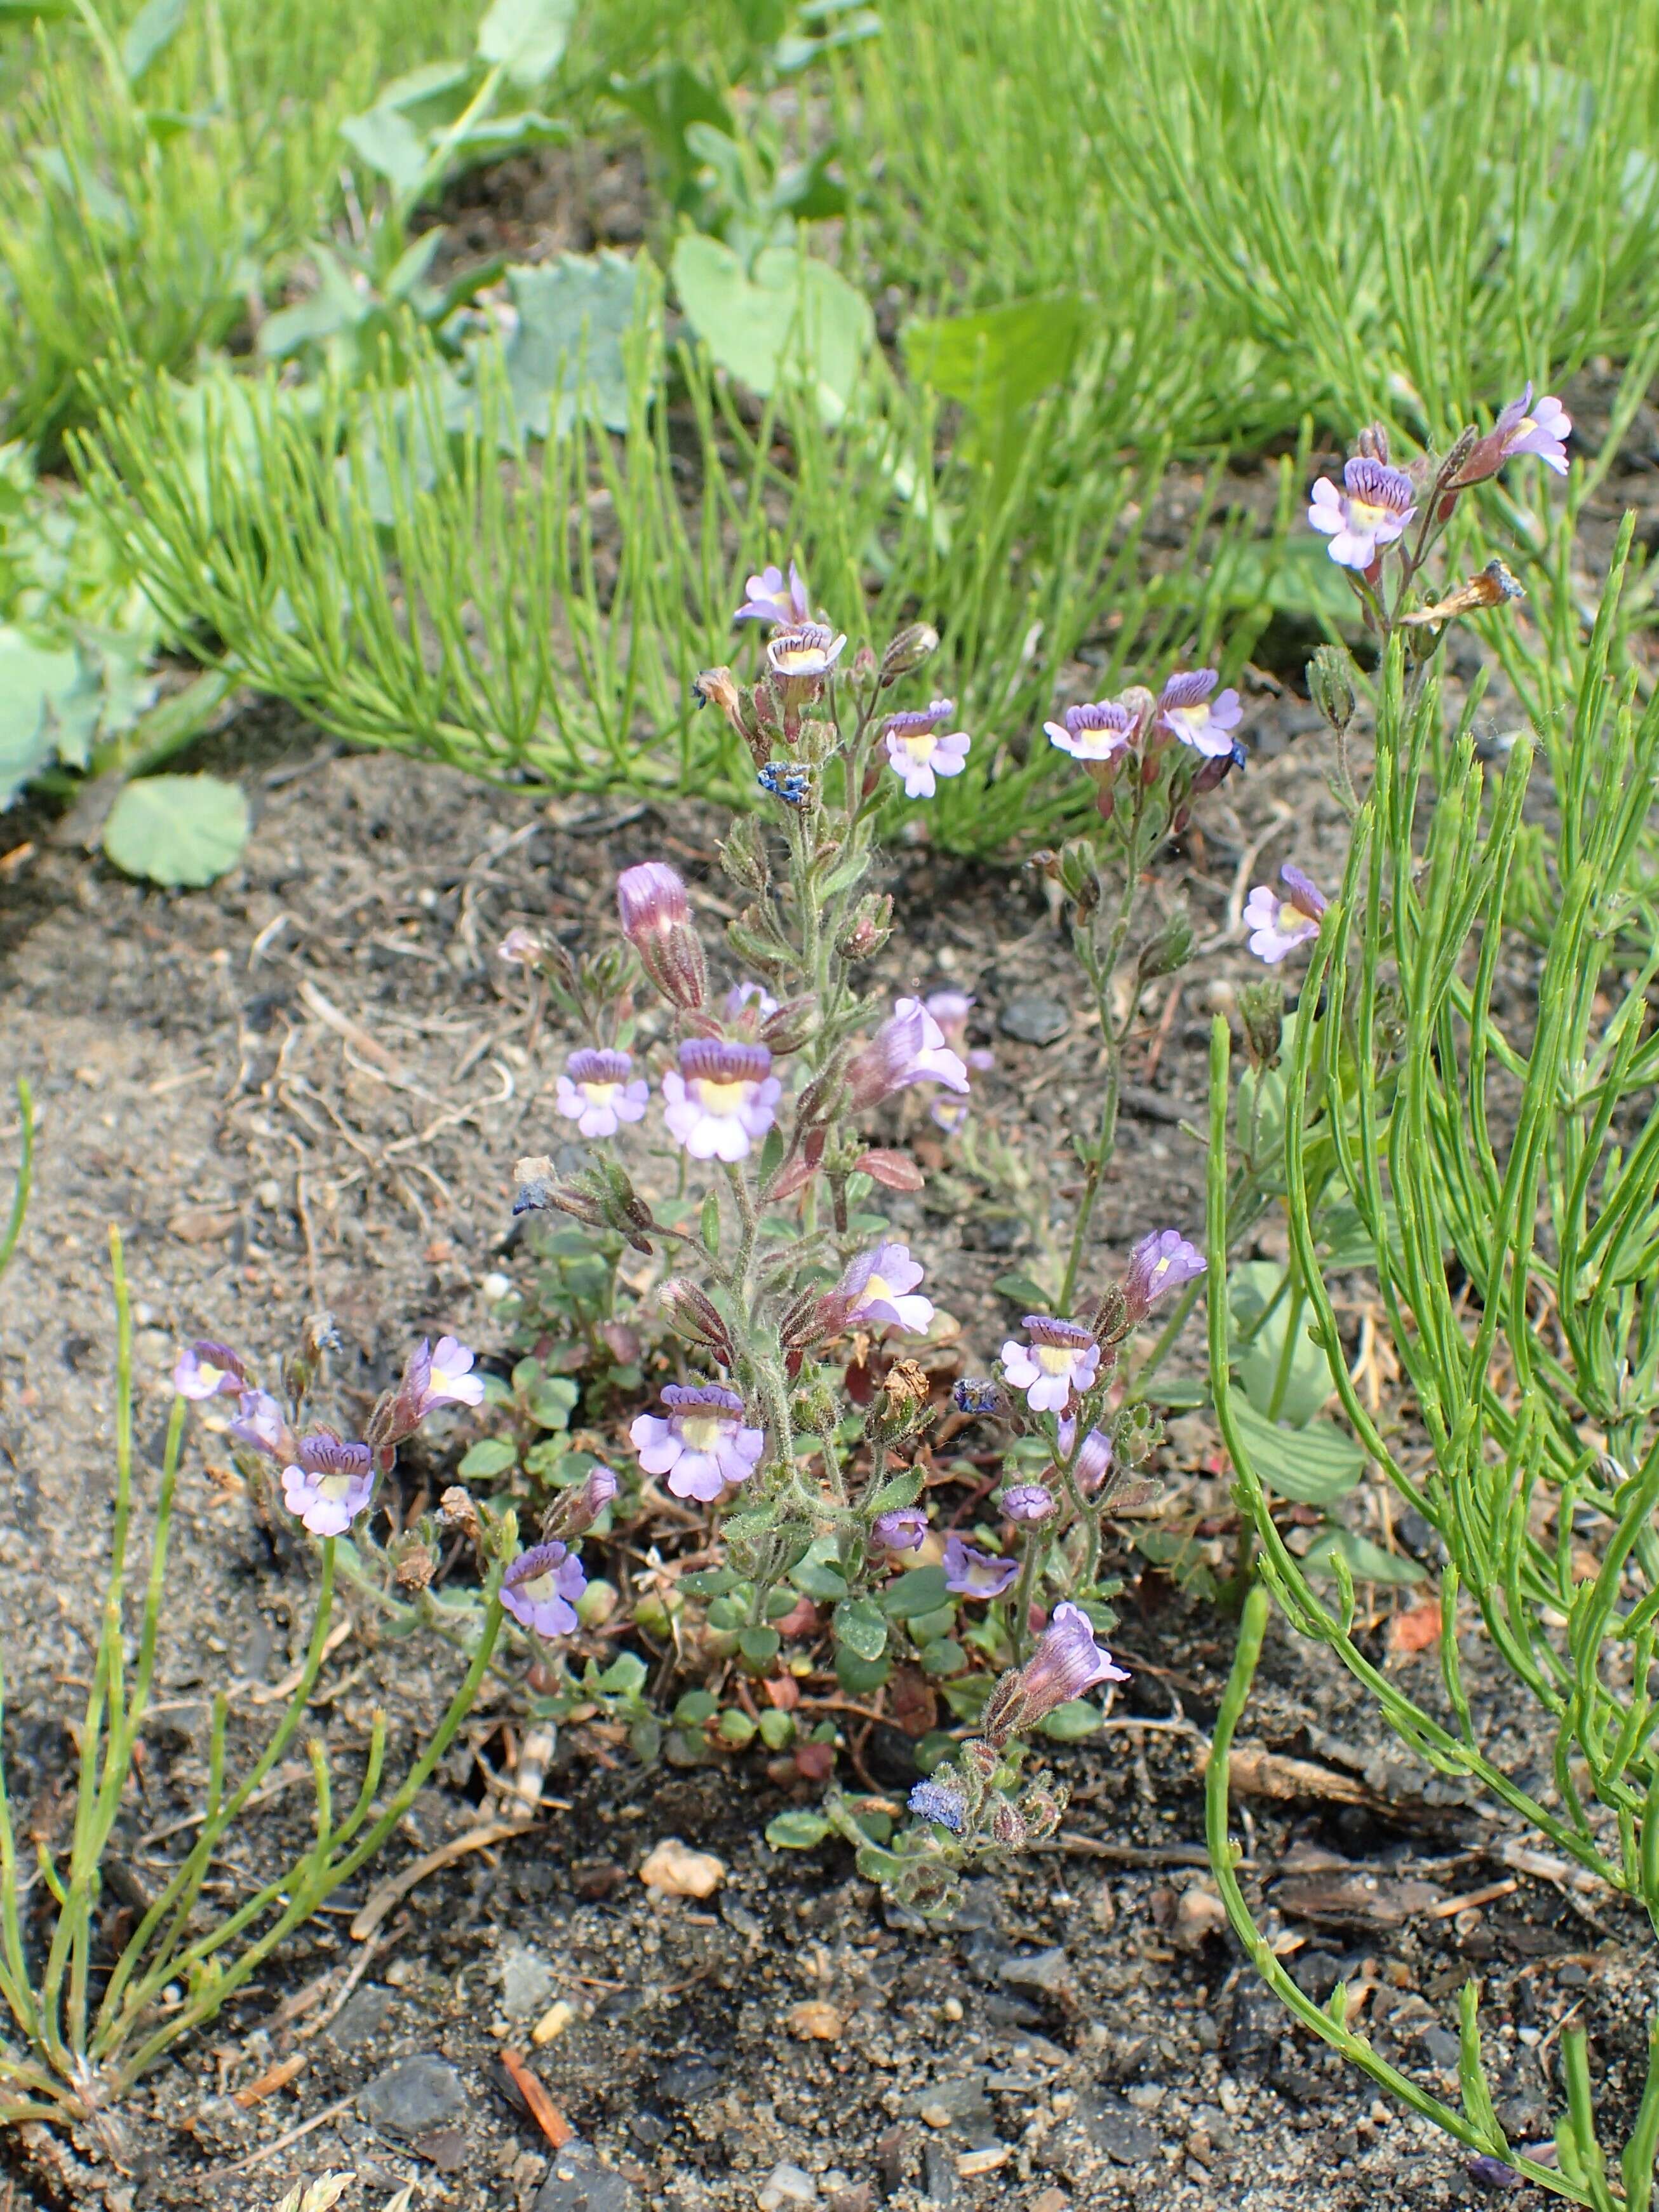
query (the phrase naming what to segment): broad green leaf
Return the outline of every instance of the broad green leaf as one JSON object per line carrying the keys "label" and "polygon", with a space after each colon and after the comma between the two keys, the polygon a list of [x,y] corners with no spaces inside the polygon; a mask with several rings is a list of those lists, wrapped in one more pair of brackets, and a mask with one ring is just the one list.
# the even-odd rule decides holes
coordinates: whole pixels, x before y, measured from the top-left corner
{"label": "broad green leaf", "polygon": [[781,1646],[781,1638],[777,1631],[772,1627],[752,1626],[743,1629],[738,1638],[738,1650],[746,1665],[759,1671],[766,1670],[775,1658]]}
{"label": "broad green leaf", "polygon": [[104,826],[103,848],[107,857],[125,872],[169,886],[205,887],[237,863],[246,843],[251,822],[246,798],[237,786],[204,775],[155,775],[126,784]]}
{"label": "broad green leaf", "polygon": [[318,286],[311,295],[269,316],[260,327],[258,343],[260,353],[271,361],[283,359],[309,343],[322,345],[356,328],[373,312],[369,302],[360,294],[339,257],[325,245],[315,242],[308,251],[318,272]]}
{"label": "broad green leaf", "polygon": [[690,1571],[678,1577],[675,1586],[681,1592],[698,1597],[718,1597],[726,1594],[735,1588],[740,1578],[735,1570],[728,1566]]}
{"label": "broad green leaf", "polygon": [[836,422],[844,412],[874,337],[874,319],[867,301],[832,268],[791,246],[770,246],[757,256],[751,276],[732,249],[710,236],[683,235],[673,253],[672,276],[683,310],[717,363],[763,398],[799,378],[814,392],[825,420]]}
{"label": "broad green leaf", "polygon": [[647,1664],[636,1653],[621,1653],[598,1677],[595,1686],[604,1692],[627,1697],[637,1697],[643,1690],[650,1673]]}
{"label": "broad green leaf", "polygon": [[792,1810],[775,1814],[765,1829],[765,1840],[775,1850],[809,1850],[823,1841],[833,1832],[830,1821],[819,1814],[806,1810]]}
{"label": "broad green leaf", "polygon": [[838,1682],[852,1697],[871,1696],[886,1682],[891,1671],[891,1660],[885,1656],[872,1661],[862,1659],[847,1645],[838,1643],[835,1649],[835,1670]]}
{"label": "broad green leaf", "polygon": [[135,85],[176,36],[185,20],[187,0],[147,0],[125,32],[121,46],[121,63],[129,82]]}
{"label": "broad green leaf", "polygon": [[936,1610],[946,1602],[950,1595],[942,1566],[924,1566],[904,1572],[879,1594],[879,1604],[890,1618],[904,1620]]}
{"label": "broad green leaf", "polygon": [[1066,380],[1088,320],[1086,304],[1073,292],[1061,293],[1007,303],[967,315],[912,321],[903,331],[901,343],[911,376],[973,411],[993,439],[1033,401]]}
{"label": "broad green leaf", "polygon": [[1099,1709],[1087,1699],[1078,1698],[1067,1701],[1056,1708],[1046,1717],[1040,1725],[1042,1733],[1052,1739],[1061,1741],[1077,1741],[1097,1732],[1102,1725],[1103,1717]]}
{"label": "broad green leaf", "polygon": [[635,260],[607,250],[589,257],[567,253],[550,264],[510,266],[506,275],[519,319],[502,351],[507,378],[520,424],[529,434],[545,439],[552,428],[567,428],[586,399],[608,428],[621,431],[628,426],[629,395],[623,343],[639,304],[638,272]]}
{"label": "broad green leaf", "polygon": [[913,1505],[921,1493],[922,1484],[921,1470],[913,1468],[889,1478],[867,1502],[865,1510],[872,1518],[888,1511]]}
{"label": "broad green leaf", "polygon": [[375,174],[386,179],[400,196],[413,191],[423,174],[428,156],[427,141],[400,109],[382,103],[342,122],[339,131],[362,164]]}
{"label": "broad green leaf", "polygon": [[0,625],[0,808],[8,805],[31,776],[53,759],[58,749],[54,724],[57,712],[76,686],[82,667],[73,649],[48,647],[35,643],[14,627]]}
{"label": "broad green leaf", "polygon": [[486,63],[505,64],[510,81],[524,89],[542,83],[556,70],[566,50],[575,13],[575,0],[494,0],[478,27],[477,53]]}
{"label": "broad green leaf", "polygon": [[[1265,1416],[1270,1413],[1286,1354],[1292,1302],[1283,1270],[1272,1261],[1254,1261],[1237,1266],[1229,1276],[1229,1299],[1239,1382],[1251,1407]],[[1288,1364],[1275,1416],[1297,1428],[1308,1422],[1328,1397],[1333,1387],[1325,1353],[1308,1333],[1311,1310],[1304,1304],[1297,1322],[1294,1341],[1288,1346]]]}
{"label": "broad green leaf", "polygon": [[1269,1422],[1245,1400],[1234,1402],[1234,1416],[1251,1461],[1264,1485],[1275,1494],[1298,1503],[1325,1506],[1351,1492],[1361,1480],[1367,1462],[1364,1449],[1344,1429],[1321,1419],[1293,1431]]}
{"label": "broad green leaf", "polygon": [[1052,1303],[1051,1294],[1028,1275],[1018,1271],[997,1277],[994,1286],[1000,1296],[1021,1305],[1028,1310],[1047,1310]]}
{"label": "broad green leaf", "polygon": [[459,1465],[459,1473],[463,1479],[492,1477],[507,1472],[517,1464],[518,1449],[511,1440],[501,1437],[484,1437],[477,1440],[470,1447]]}
{"label": "broad green leaf", "polygon": [[872,1663],[880,1658],[885,1648],[889,1625],[877,1602],[868,1597],[845,1601],[836,1605],[832,1618],[832,1628],[836,1639],[863,1661]]}
{"label": "broad green leaf", "polygon": [[1395,1584],[1414,1583],[1425,1579],[1426,1571],[1418,1561],[1404,1555],[1389,1553],[1365,1537],[1345,1528],[1331,1528],[1320,1533],[1304,1557],[1303,1565],[1309,1573],[1334,1576],[1328,1563],[1334,1553],[1345,1558],[1355,1582],[1366,1581]]}
{"label": "broad green leaf", "polygon": [[960,1643],[953,1638],[943,1638],[932,1642],[923,1647],[920,1655],[921,1667],[927,1674],[937,1680],[959,1674],[967,1668],[969,1662]]}

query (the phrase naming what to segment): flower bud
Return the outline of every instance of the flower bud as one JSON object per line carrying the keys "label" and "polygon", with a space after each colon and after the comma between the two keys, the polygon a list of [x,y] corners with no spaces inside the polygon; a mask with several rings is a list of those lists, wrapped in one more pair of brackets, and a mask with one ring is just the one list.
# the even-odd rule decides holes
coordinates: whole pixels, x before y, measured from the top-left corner
{"label": "flower bud", "polygon": [[988,1828],[993,1841],[1002,1848],[1017,1850],[1023,1847],[1030,1838],[1027,1825],[1013,1804],[1000,1795],[992,1797]]}
{"label": "flower bud", "polygon": [[1058,855],[1058,878],[1063,890],[1073,902],[1080,916],[1089,914],[1100,903],[1101,884],[1093,848],[1085,840],[1069,841]]}
{"label": "flower bud", "polygon": [[1330,726],[1339,736],[1346,731],[1357,710],[1357,697],[1352,679],[1353,665],[1345,648],[1327,643],[1318,647],[1307,666],[1306,673],[1310,696]]}
{"label": "flower bud", "polygon": [[729,878],[744,890],[763,892],[772,881],[763,830],[757,817],[744,815],[736,817],[726,839],[718,848],[721,866]]}
{"label": "flower bud", "polygon": [[1184,966],[1191,957],[1194,935],[1189,918],[1183,909],[1170,916],[1143,950],[1139,957],[1139,973],[1144,981],[1173,973]]}
{"label": "flower bud", "polygon": [[1110,1285],[1102,1294],[1091,1325],[1091,1334],[1103,1347],[1116,1344],[1127,1334],[1129,1324],[1127,1301],[1122,1290],[1118,1285]]}
{"label": "flower bud", "polygon": [[706,1293],[697,1285],[684,1278],[669,1278],[659,1285],[657,1295],[678,1334],[712,1352],[720,1363],[729,1369],[733,1364],[734,1352],[726,1322]]}
{"label": "flower bud", "polygon": [[699,1009],[706,998],[707,975],[703,951],[691,921],[686,887],[677,872],[663,862],[649,861],[623,871],[617,878],[617,892],[621,927],[650,978],[666,999],[684,1010]]}
{"label": "flower bud", "polygon": [[559,1493],[543,1518],[541,1531],[543,1543],[556,1540],[568,1542],[586,1533],[619,1492],[618,1479],[610,1468],[599,1464],[591,1469],[583,1484]]}
{"label": "flower bud", "polygon": [[452,1485],[441,1493],[439,1508],[439,1520],[441,1524],[453,1527],[469,1541],[476,1545],[481,1534],[481,1523],[477,1506],[464,1486]]}
{"label": "flower bud", "polygon": [[1358,450],[1361,456],[1378,462],[1384,466],[1389,465],[1389,441],[1386,426],[1380,421],[1362,428],[1358,437]]}
{"label": "flower bud", "polygon": [[759,1039],[769,1048],[775,1057],[799,1051],[813,1032],[817,1008],[816,999],[810,994],[784,1002],[762,1023]]}
{"label": "flower bud", "polygon": [[[1146,745],[1149,728],[1153,728],[1158,706],[1156,696],[1144,685],[1131,685],[1117,696],[1116,704],[1132,714],[1134,719],[1130,741],[1133,745]],[[1163,733],[1155,732],[1155,742],[1148,750],[1162,750]]]}
{"label": "flower bud", "polygon": [[1065,1785],[1053,1784],[1046,1773],[1030,1786],[1021,1797],[1019,1809],[1026,1826],[1029,1843],[1042,1841],[1057,1831],[1071,1794]]}
{"label": "flower bud", "polygon": [[794,957],[787,947],[781,944],[772,929],[764,908],[752,904],[726,925],[726,939],[744,966],[774,976],[787,972]]}
{"label": "flower bud", "polygon": [[902,629],[887,645],[880,664],[880,682],[883,688],[889,688],[902,678],[922,665],[939,646],[939,634],[931,625],[919,622]]}
{"label": "flower bud", "polygon": [[882,950],[890,936],[892,928],[893,899],[890,894],[866,894],[848,918],[836,941],[836,950],[842,958],[850,961],[868,959]]}
{"label": "flower bud", "polygon": [[1261,980],[1245,986],[1239,992],[1237,1004],[1251,1064],[1259,1072],[1276,1066],[1281,1050],[1284,1006],[1282,986],[1275,981]]}

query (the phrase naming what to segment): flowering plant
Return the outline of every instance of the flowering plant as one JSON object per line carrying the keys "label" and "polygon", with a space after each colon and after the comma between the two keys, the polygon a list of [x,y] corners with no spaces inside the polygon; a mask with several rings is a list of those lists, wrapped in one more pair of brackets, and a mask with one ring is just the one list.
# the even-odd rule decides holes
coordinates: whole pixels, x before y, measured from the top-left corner
{"label": "flowering plant", "polygon": [[[761,1734],[782,1780],[822,1781],[834,1759],[832,1724],[805,1741],[800,1686],[827,1626],[838,1708],[863,1713],[889,1689],[929,1711],[940,1695],[970,1736],[923,1734],[911,1826],[895,1835],[896,1806],[839,1791],[773,1821],[775,1844],[808,1846],[836,1829],[855,1845],[861,1869],[924,1911],[948,1905],[964,1863],[1051,1832],[1065,1792],[1044,1773],[1022,1778],[1027,1737],[1081,1733],[1098,1722],[1085,1692],[1126,1678],[1096,1638],[1110,1627],[1101,1528],[1159,1435],[1119,1370],[1128,1341],[1152,1313],[1179,1321],[1206,1263],[1176,1230],[1156,1230],[1134,1248],[1123,1279],[1073,1310],[1111,1118],[1101,1130],[1063,1283],[1003,1346],[1000,1375],[945,1388],[930,1364],[938,1331],[923,1263],[878,1201],[920,1191],[924,1174],[888,1124],[894,1101],[920,1089],[948,1132],[968,1105],[982,1054],[969,1048],[964,994],[878,992],[867,970],[893,934],[893,899],[871,885],[878,816],[896,793],[923,804],[972,749],[945,698],[909,710],[890,696],[937,643],[923,624],[900,632],[879,658],[817,615],[798,567],[754,575],[737,618],[758,634],[753,680],[719,666],[696,680],[752,759],[761,804],[731,827],[720,860],[746,902],[726,930],[733,980],[719,986],[685,879],[661,857],[623,869],[616,884],[620,937],[631,952],[509,940],[578,1031],[556,1109],[590,1145],[520,1162],[518,1212],[564,1213],[609,1250],[661,1256],[651,1303],[675,1340],[665,1373],[642,1312],[635,1332],[652,1400],[628,1420],[618,1509],[676,1511],[702,1544],[697,1565],[665,1572],[633,1617],[642,1635],[674,1623],[674,1644],[740,1686],[734,1705],[694,1689],[675,1706],[670,1749],[690,1757],[700,1726],[730,1747]],[[1132,933],[1134,881],[1164,836],[1237,761],[1238,698],[1203,670],[1066,714],[1047,734],[1096,779],[1101,835],[1046,861],[1075,903],[1074,939],[1103,1000]],[[1002,1480],[959,1497],[963,1468],[936,1455],[951,1435],[986,1426]],[[1184,959],[1191,933],[1165,922],[1133,951],[1142,980]],[[1130,880],[1097,930],[1108,852],[1115,841]],[[635,1004],[641,978],[662,1009],[654,1018]]]}

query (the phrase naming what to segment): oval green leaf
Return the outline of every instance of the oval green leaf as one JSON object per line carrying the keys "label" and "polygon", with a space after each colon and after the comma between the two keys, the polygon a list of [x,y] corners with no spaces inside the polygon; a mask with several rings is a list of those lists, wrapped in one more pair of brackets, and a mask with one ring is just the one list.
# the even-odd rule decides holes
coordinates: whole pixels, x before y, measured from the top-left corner
{"label": "oval green leaf", "polygon": [[251,822],[246,798],[238,787],[210,775],[156,775],[127,783],[116,801],[105,826],[103,842],[106,855],[123,872],[163,885],[202,888],[210,884],[237,863],[246,844]]}

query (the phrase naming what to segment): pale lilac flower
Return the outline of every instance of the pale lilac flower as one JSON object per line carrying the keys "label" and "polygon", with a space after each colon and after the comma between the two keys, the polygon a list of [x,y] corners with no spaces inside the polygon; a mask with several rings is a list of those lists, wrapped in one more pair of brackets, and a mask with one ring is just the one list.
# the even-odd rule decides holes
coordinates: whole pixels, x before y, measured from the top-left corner
{"label": "pale lilac flower", "polygon": [[374,1485],[372,1455],[367,1443],[344,1442],[326,1430],[307,1434],[299,1443],[296,1462],[285,1467],[283,1477],[284,1503],[311,1534],[335,1537],[343,1533],[370,1503]]}
{"label": "pale lilac flower", "polygon": [[543,949],[542,942],[532,932],[522,927],[514,927],[509,930],[497,948],[498,957],[509,964],[533,967],[540,958]]}
{"label": "pale lilac flower", "polygon": [[684,1040],[679,1047],[679,1069],[667,1072],[661,1081],[670,1133],[696,1158],[736,1162],[745,1158],[772,1127],[781,1091],[781,1081],[769,1073],[773,1055],[764,1045],[701,1037]]}
{"label": "pale lilac flower", "polygon": [[190,1401],[203,1401],[219,1395],[240,1396],[248,1386],[246,1366],[238,1354],[229,1347],[212,1340],[197,1340],[181,1353],[172,1373],[175,1392]]}
{"label": "pale lilac flower", "polygon": [[1128,750],[1139,720],[1134,709],[1114,700],[1080,704],[1066,708],[1060,722],[1047,721],[1043,726],[1052,745],[1085,763],[1097,764],[1110,763]]}
{"label": "pale lilac flower", "polygon": [[969,1118],[971,1109],[966,1098],[935,1098],[930,1108],[930,1117],[945,1133],[952,1136],[959,1134]]}
{"label": "pale lilac flower", "polygon": [[968,1019],[976,1002],[974,995],[947,988],[929,994],[923,1002],[925,1010],[938,1023],[945,1042],[963,1059],[968,1067],[980,1073],[994,1066],[994,1053],[985,1048],[969,1048],[966,1036]]}
{"label": "pale lilac flower", "polygon": [[580,1626],[574,1603],[586,1586],[586,1578],[580,1559],[568,1553],[564,1543],[550,1540],[521,1553],[507,1570],[501,1584],[501,1605],[523,1626],[546,1640],[570,1634]]}
{"label": "pale lilac flower", "polygon": [[1005,1514],[1015,1522],[1034,1524],[1049,1518],[1055,1510],[1056,1502],[1049,1488],[1040,1483],[1015,1485],[1003,1492],[999,1501]]}
{"label": "pale lilac flower", "polygon": [[777,628],[805,626],[810,620],[811,611],[806,584],[793,559],[789,566],[787,588],[783,572],[774,564],[747,578],[745,602],[734,615],[733,622],[763,621]]}
{"label": "pale lilac flower", "polygon": [[1004,1380],[1015,1389],[1024,1390],[1031,1411],[1064,1413],[1074,1392],[1085,1393],[1095,1381],[1101,1350],[1091,1331],[1077,1323],[1045,1316],[1027,1315],[1022,1322],[1030,1344],[1011,1339],[1004,1344],[1001,1356]]}
{"label": "pale lilac flower", "polygon": [[733,985],[726,994],[721,1006],[726,1021],[735,1023],[747,1016],[756,1023],[763,1022],[779,1010],[779,1002],[759,981],[745,979]]}
{"label": "pale lilac flower", "polygon": [[861,1111],[908,1085],[932,1080],[965,1096],[969,1088],[967,1071],[960,1057],[947,1048],[941,1027],[917,997],[896,1000],[894,1013],[849,1065],[847,1076],[854,1109]]}
{"label": "pale lilac flower", "polygon": [[854,1260],[846,1269],[835,1295],[838,1303],[845,1301],[845,1321],[872,1322],[919,1334],[926,1333],[933,1320],[934,1308],[927,1297],[914,1295],[924,1275],[921,1265],[912,1260],[906,1244],[885,1242]]}
{"label": "pale lilac flower", "polygon": [[633,1057],[624,1050],[584,1048],[574,1053],[558,1079],[555,1111],[577,1124],[580,1133],[587,1139],[614,1136],[622,1123],[635,1123],[643,1118],[649,1094],[648,1083],[642,1078],[629,1079]]}
{"label": "pale lilac flower", "polygon": [[1130,1317],[1138,1322],[1158,1297],[1205,1273],[1207,1261],[1195,1246],[1171,1227],[1141,1238],[1133,1249],[1122,1290]]}
{"label": "pale lilac flower", "polygon": [[620,926],[653,983],[675,1005],[688,1012],[702,1006],[707,988],[706,963],[700,939],[691,921],[688,893],[682,878],[665,862],[647,861],[621,872],[616,883]]}
{"label": "pale lilac flower", "polygon": [[719,1384],[692,1388],[670,1384],[660,1394],[667,1419],[641,1413],[632,1424],[629,1433],[646,1473],[666,1476],[670,1491],[677,1496],[712,1503],[726,1485],[743,1483],[754,1471],[764,1451],[764,1431],[743,1425],[744,1401],[736,1393]]}
{"label": "pale lilac flower", "polygon": [[939,735],[939,725],[953,715],[954,702],[936,697],[928,708],[890,714],[883,724],[882,737],[891,768],[903,781],[907,798],[933,798],[936,790],[936,777],[951,778],[962,773],[972,743],[968,734],[961,731]]}
{"label": "pale lilac flower", "polygon": [[919,1818],[944,1826],[954,1833],[961,1832],[966,1819],[966,1802],[960,1793],[936,1782],[925,1779],[914,1786],[908,1799],[908,1809]]}
{"label": "pale lilac flower", "polygon": [[915,1551],[920,1548],[927,1536],[929,1524],[927,1513],[917,1506],[892,1510],[878,1516],[872,1524],[872,1534],[876,1543],[890,1551]]}
{"label": "pale lilac flower", "polygon": [[808,622],[777,631],[768,641],[765,656],[769,671],[787,682],[816,685],[831,673],[847,642],[845,634],[836,634],[826,625]]}
{"label": "pale lilac flower", "polygon": [[444,1335],[433,1347],[423,1339],[410,1356],[398,1395],[407,1404],[412,1426],[441,1405],[456,1404],[475,1407],[482,1403],[485,1394],[483,1376],[472,1371],[475,1354],[453,1335]]}
{"label": "pale lilac flower", "polygon": [[1499,450],[1502,461],[1524,453],[1537,456],[1557,474],[1565,475],[1569,468],[1564,441],[1571,430],[1571,422],[1556,396],[1545,395],[1533,406],[1533,385],[1529,380],[1522,396],[1504,408],[1494,426],[1493,436],[1502,441]]}
{"label": "pale lilac flower", "polygon": [[[1097,1429],[1091,1429],[1085,1437],[1072,1468],[1073,1479],[1085,1496],[1091,1496],[1098,1490],[1113,1466],[1114,1453],[1110,1436]],[[1063,1414],[1058,1423],[1058,1443],[1062,1462],[1070,1462],[1076,1437],[1075,1419]]]}
{"label": "pale lilac flower", "polygon": [[1018,1562],[977,1551],[968,1546],[959,1534],[951,1534],[945,1542],[943,1563],[947,1589],[959,1595],[992,1599],[1000,1595],[1012,1584],[1018,1571]]}
{"label": "pale lilac flower", "polygon": [[1413,488],[1407,474],[1362,454],[1348,460],[1344,468],[1344,489],[1340,491],[1328,478],[1322,477],[1314,485],[1308,519],[1312,527],[1330,537],[1329,556],[1339,564],[1361,571],[1370,568],[1383,547],[1399,538],[1416,514]]}
{"label": "pale lilac flower", "polygon": [[1213,668],[1173,674],[1165,684],[1157,702],[1157,720],[1159,726],[1207,758],[1231,759],[1236,742],[1231,734],[1243,717],[1238,691],[1230,687],[1212,698],[1218,677]]}
{"label": "pale lilac flower", "polygon": [[1057,1605],[1047,1627],[1025,1665],[1001,1677],[987,1703],[980,1726],[992,1743],[1003,1741],[1012,1733],[1025,1733],[1060,1706],[1079,1698],[1098,1681],[1127,1681],[1129,1672],[1115,1666],[1109,1651],[1097,1643],[1093,1626],[1084,1608],[1068,1601]]}
{"label": "pale lilac flower", "polygon": [[1325,896],[1304,872],[1288,862],[1281,868],[1280,877],[1290,895],[1283,898],[1267,884],[1254,887],[1243,908],[1243,920],[1251,932],[1248,949],[1267,963],[1275,965],[1297,947],[1316,938],[1328,902]]}
{"label": "pale lilac flower", "polygon": [[272,1458],[291,1459],[296,1449],[280,1402],[264,1390],[250,1389],[241,1393],[236,1416],[228,1423],[229,1434],[238,1441]]}

